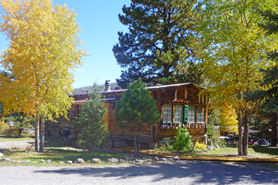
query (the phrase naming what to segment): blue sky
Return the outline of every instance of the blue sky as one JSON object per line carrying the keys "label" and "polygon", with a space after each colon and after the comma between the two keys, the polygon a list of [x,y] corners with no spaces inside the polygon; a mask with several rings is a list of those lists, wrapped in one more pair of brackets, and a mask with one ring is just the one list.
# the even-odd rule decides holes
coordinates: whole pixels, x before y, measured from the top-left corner
{"label": "blue sky", "polygon": [[[122,9],[123,5],[130,5],[131,0],[53,0],[53,5],[60,4],[67,4],[68,7],[78,14],[76,20],[79,25],[81,30],[80,37],[84,44],[82,47],[87,50],[89,56],[83,59],[83,67],[74,71],[75,79],[73,86],[75,88],[93,85],[94,81],[98,84],[104,84],[105,80],[110,80],[114,82],[120,77],[121,69],[118,65],[112,51],[113,46],[118,42],[118,31],[122,31],[127,32],[127,27],[121,24],[118,18],[118,14],[122,13]],[[6,37],[0,32],[0,50],[5,49],[7,46]]]}

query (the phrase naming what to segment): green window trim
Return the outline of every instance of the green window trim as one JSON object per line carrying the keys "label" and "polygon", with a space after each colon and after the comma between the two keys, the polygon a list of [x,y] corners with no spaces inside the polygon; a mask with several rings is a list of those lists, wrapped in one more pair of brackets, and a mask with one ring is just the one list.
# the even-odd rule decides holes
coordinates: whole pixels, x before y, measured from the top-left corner
{"label": "green window trim", "polygon": [[188,121],[188,105],[184,105],[184,122],[187,123]]}

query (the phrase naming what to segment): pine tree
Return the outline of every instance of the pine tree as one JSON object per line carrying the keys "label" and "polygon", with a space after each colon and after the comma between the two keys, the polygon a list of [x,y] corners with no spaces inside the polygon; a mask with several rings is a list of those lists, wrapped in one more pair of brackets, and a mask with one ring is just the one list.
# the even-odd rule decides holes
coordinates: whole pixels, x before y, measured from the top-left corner
{"label": "pine tree", "polygon": [[[271,118],[272,126],[272,136],[271,145],[273,146],[277,146],[278,144],[278,67],[277,63],[278,57],[277,47],[275,43],[276,42],[273,43],[274,47],[273,49],[269,54],[270,60],[276,61],[276,64],[266,69],[262,69],[265,75],[264,78],[261,83],[265,86],[265,90],[260,90],[252,92],[251,95],[252,99],[263,100],[263,104],[261,106],[262,109],[265,109],[271,112],[272,112],[272,120]],[[273,41],[277,40],[278,32],[278,13],[274,6],[268,6],[270,7],[266,10],[259,9],[258,11],[260,12],[266,21],[265,23],[261,24],[261,28],[262,27],[266,30],[268,35],[273,39]]]}
{"label": "pine tree", "polygon": [[118,84],[125,89],[131,82],[140,78],[147,83],[174,83],[191,81],[198,84],[200,81],[200,77],[202,72],[199,67],[199,64],[195,63],[194,53],[197,47],[196,21],[199,17],[198,12],[197,0],[159,0],[153,1],[137,0],[133,0],[129,7],[125,6],[122,8],[124,14],[119,16],[120,22],[129,28],[129,33],[118,32],[120,42],[113,47],[113,51],[118,63],[122,69],[121,79],[117,79]]}
{"label": "pine tree", "polygon": [[146,86],[139,77],[139,80],[134,81],[122,95],[120,99],[116,104],[116,109],[117,127],[129,129],[134,132],[134,146],[135,156],[139,156],[140,146],[140,133],[143,127],[155,125],[160,117],[160,114],[157,108],[155,100],[151,96],[149,90],[145,89]]}
{"label": "pine tree", "polygon": [[108,127],[104,123],[103,117],[106,112],[105,108],[104,107],[104,101],[106,100],[101,100],[101,94],[99,93],[100,89],[95,85],[94,85],[90,94],[89,92],[89,97],[86,101],[82,106],[82,109],[80,114],[77,118],[76,123],[77,128],[80,133],[80,135],[78,135],[78,142],[81,147],[88,150],[89,151],[94,152],[98,150],[99,150],[103,143],[106,139],[108,135]]}

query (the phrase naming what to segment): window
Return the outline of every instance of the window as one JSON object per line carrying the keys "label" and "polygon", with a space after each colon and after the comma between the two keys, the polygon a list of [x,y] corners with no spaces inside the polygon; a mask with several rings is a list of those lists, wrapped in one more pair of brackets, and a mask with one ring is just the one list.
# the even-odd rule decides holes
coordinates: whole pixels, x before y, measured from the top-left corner
{"label": "window", "polygon": [[174,121],[176,123],[177,123],[181,124],[183,121],[182,122],[183,118],[182,120],[183,116],[182,112],[183,110],[183,106],[181,105],[175,105]]}
{"label": "window", "polygon": [[172,124],[172,105],[168,104],[165,104],[163,107],[163,125],[167,125]]}
{"label": "window", "polygon": [[200,123],[204,123],[205,121],[205,107],[203,106],[197,106],[197,122]]}
{"label": "window", "polygon": [[188,123],[195,123],[195,106],[193,105],[189,105],[188,108]]}

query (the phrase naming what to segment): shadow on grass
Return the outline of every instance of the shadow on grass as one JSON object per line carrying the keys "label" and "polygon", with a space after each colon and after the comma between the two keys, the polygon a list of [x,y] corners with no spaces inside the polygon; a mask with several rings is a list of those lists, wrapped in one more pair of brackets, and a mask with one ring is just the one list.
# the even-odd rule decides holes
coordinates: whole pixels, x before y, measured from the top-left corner
{"label": "shadow on grass", "polygon": [[[113,157],[117,157],[119,158],[123,156],[125,154],[117,154],[106,152],[101,152],[91,153],[79,151],[66,150],[62,149],[49,149],[42,153],[32,154],[28,155],[28,154],[22,158],[22,160],[26,160],[37,161],[41,159],[47,160],[50,159],[53,161],[57,162],[62,161],[67,161],[69,160],[74,161],[78,158],[82,158],[83,159],[87,162],[89,162],[93,159],[91,158],[99,158],[103,161],[107,161],[107,159]],[[14,155],[16,154],[14,150],[13,152],[15,153],[10,153],[10,155]]]}
{"label": "shadow on grass", "polygon": [[75,147],[75,146],[74,142],[63,142],[61,138],[59,137],[45,137],[45,144],[44,142],[45,147]]}
{"label": "shadow on grass", "polygon": [[277,158],[278,156],[278,148],[265,147],[259,146],[254,146],[252,147],[255,152],[258,153],[267,154],[269,155]]}
{"label": "shadow on grass", "polygon": [[[126,180],[134,178],[140,181],[140,178],[145,181],[146,177],[150,177],[150,182],[158,182],[162,180],[175,180],[172,182],[177,182],[177,177],[181,184],[186,181],[192,184],[202,183],[225,184],[236,184],[240,183],[253,184],[260,184],[264,183],[273,184],[278,184],[278,172],[277,167],[262,166],[258,163],[229,163],[198,161],[180,161],[182,162],[170,163],[159,163],[151,165],[147,165],[125,166],[96,168],[92,167],[76,168],[62,168],[46,170],[38,170],[34,173],[60,174],[61,175],[73,175],[96,178],[94,177],[111,178],[118,180]],[[275,164],[267,164],[271,165]]]}

